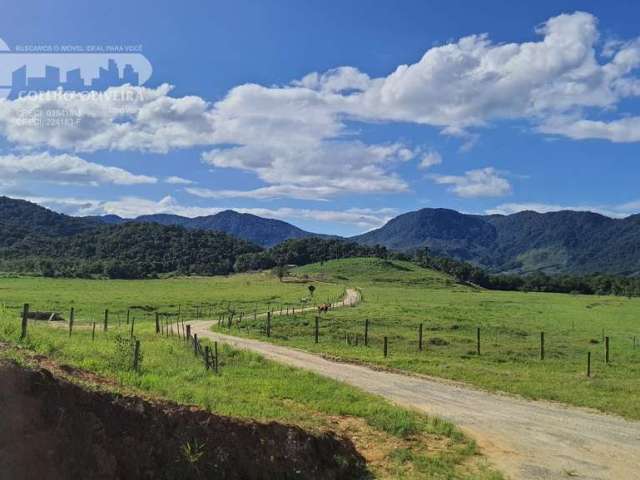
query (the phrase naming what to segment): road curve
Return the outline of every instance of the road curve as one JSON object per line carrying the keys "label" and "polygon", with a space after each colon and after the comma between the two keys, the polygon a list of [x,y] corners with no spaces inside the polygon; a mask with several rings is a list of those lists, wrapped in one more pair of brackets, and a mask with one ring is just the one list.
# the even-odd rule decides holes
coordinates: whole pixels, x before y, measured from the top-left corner
{"label": "road curve", "polygon": [[313,354],[260,341],[210,332],[213,321],[192,322],[192,331],[200,337],[226,343],[240,349],[251,350],[277,362],[304,369],[354,386],[387,399],[398,404],[449,420],[475,439],[482,450],[500,470],[512,479],[535,480],[551,480],[572,478],[594,480],[627,480],[640,479],[640,422],[543,401],[530,401],[520,398],[481,391],[462,384],[376,370],[362,366],[331,361]]}

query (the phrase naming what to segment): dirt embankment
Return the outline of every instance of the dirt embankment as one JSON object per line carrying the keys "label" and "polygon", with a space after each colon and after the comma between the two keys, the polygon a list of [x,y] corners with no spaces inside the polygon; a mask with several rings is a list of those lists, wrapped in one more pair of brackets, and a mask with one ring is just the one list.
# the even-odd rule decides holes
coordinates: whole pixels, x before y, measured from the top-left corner
{"label": "dirt embankment", "polygon": [[184,407],[169,403],[152,403],[140,398],[90,390],[53,375],[49,370],[24,368],[12,362],[0,361],[0,480],[38,479],[57,480],[76,478],[111,479],[351,479],[364,477],[364,461],[349,441],[327,434],[311,434],[299,428],[275,423],[266,424],[240,421],[214,415],[196,408]]}

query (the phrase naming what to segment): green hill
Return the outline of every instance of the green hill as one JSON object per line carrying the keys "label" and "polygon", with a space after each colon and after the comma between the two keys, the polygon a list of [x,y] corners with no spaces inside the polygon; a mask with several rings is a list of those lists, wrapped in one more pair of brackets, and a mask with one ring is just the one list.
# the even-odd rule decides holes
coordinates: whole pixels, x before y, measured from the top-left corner
{"label": "green hill", "polygon": [[380,284],[380,283],[401,285],[420,286],[432,288],[463,288],[452,277],[436,271],[418,266],[413,263],[404,261],[390,260],[368,257],[370,258],[349,258],[316,263],[294,269],[292,273],[298,276],[307,276],[327,281],[352,283],[356,286],[370,284]]}
{"label": "green hill", "polygon": [[380,228],[352,239],[366,245],[380,244],[395,250],[409,250],[426,247],[436,254],[470,262],[496,272],[528,273],[532,272],[585,274],[599,272],[612,274],[633,275],[640,273],[640,214],[621,219],[614,219],[590,212],[565,211],[544,213],[527,211],[509,215],[469,215],[446,209],[423,209],[401,215],[393,219]]}

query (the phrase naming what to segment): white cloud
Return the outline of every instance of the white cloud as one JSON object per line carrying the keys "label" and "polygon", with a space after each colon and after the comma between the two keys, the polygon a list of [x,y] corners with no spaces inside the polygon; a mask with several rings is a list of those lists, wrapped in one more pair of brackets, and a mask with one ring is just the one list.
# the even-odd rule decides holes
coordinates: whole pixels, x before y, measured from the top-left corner
{"label": "white cloud", "polygon": [[164,182],[168,184],[179,185],[191,185],[195,183],[194,181],[177,176],[169,176],[164,179]]}
{"label": "white cloud", "polygon": [[[618,142],[640,142],[640,121],[635,117],[624,118],[615,112],[623,99],[640,95],[640,80],[635,73],[640,65],[640,40],[607,42],[599,53],[597,18],[588,13],[578,12],[551,17],[534,31],[540,38],[522,43],[493,43],[487,34],[472,35],[427,50],[414,64],[400,65],[386,76],[374,78],[348,65],[321,73],[313,72],[284,86],[239,85],[231,89],[223,99],[212,104],[197,96],[171,97],[171,87],[116,87],[95,98],[81,93],[0,101],[0,134],[18,149],[49,148],[73,152],[116,151],[168,152],[180,148],[205,147],[211,150],[202,159],[214,167],[238,169],[256,174],[268,186],[247,192],[223,190],[216,194],[222,198],[273,198],[283,196],[306,199],[315,188],[322,198],[349,193],[407,192],[407,184],[395,171],[399,163],[423,154],[425,147],[395,143],[379,145],[365,143],[347,122],[409,122],[437,127],[443,134],[460,138],[469,149],[477,138],[477,130],[499,120],[520,119],[528,121],[539,131],[577,139],[600,138]],[[458,194],[466,196],[508,194],[509,182],[492,174],[480,181],[442,177]],[[49,111],[68,112],[73,125],[62,124],[44,125],[39,122]],[[425,168],[438,160],[436,151],[421,158],[420,165]],[[591,117],[605,110],[612,119],[604,122]]]}
{"label": "white cloud", "polygon": [[[261,180],[274,187],[250,192],[242,196],[269,198],[280,196],[290,196],[296,198],[311,198],[318,193],[320,198],[345,193],[361,193],[402,192],[408,189],[406,182],[397,175],[389,171],[389,167],[413,158],[417,153],[401,144],[381,145],[368,145],[355,141],[340,142],[326,141],[314,144],[277,146],[261,145],[247,145],[209,151],[203,155],[203,160],[210,165],[222,168],[233,168],[255,172]],[[240,196],[237,192],[227,192],[227,195]]]}
{"label": "white cloud", "polygon": [[434,166],[442,163],[442,157],[439,153],[435,151],[431,151],[424,155],[421,160],[418,166],[421,169],[426,169],[432,166]]}
{"label": "white cloud", "polygon": [[282,198],[291,198],[309,200],[326,200],[326,197],[332,196],[337,193],[335,188],[329,187],[300,187],[288,185],[272,185],[274,186],[263,187],[251,190],[215,190],[204,188],[196,188],[190,187],[185,189],[186,192],[198,197],[215,199],[232,198],[269,199]]}
{"label": "white cloud", "polygon": [[611,107],[626,93],[620,88],[631,79],[629,73],[640,64],[638,41],[623,45],[608,63],[598,64],[595,47],[598,38],[597,19],[588,13],[578,12],[573,14],[553,17],[536,30],[542,39],[536,42],[493,44],[486,34],[465,37],[454,43],[432,48],[416,64],[399,66],[389,77],[372,80],[372,85],[363,95],[363,100],[355,107],[363,116],[408,121],[457,129],[484,125],[493,119],[518,118],[536,119],[554,113],[590,107]]}
{"label": "white cloud", "polygon": [[602,139],[617,143],[628,143],[640,141],[640,117],[629,117],[607,122],[582,119],[575,119],[551,118],[539,127],[539,131],[546,133],[566,136],[572,139],[580,140],[587,139]]}
{"label": "white cloud", "polygon": [[[111,88],[104,92],[79,93],[69,92],[47,92],[33,97],[27,96],[13,100],[0,99],[0,133],[15,145],[26,147],[47,147],[63,150],[81,152],[92,152],[100,150],[145,151],[165,153],[172,149],[189,147],[211,143],[213,130],[208,103],[199,97],[190,96],[179,98],[170,97],[171,86],[163,85],[155,89],[125,86]],[[65,121],[48,121],[53,114]]]}
{"label": "white cloud", "polygon": [[240,208],[235,210],[242,213],[249,213],[268,218],[272,218],[291,221],[294,220],[308,220],[331,223],[338,223],[352,225],[365,230],[377,228],[383,225],[397,214],[396,209],[361,209],[353,208],[339,211],[333,210],[306,209],[286,208],[272,209],[254,208],[244,209]]}
{"label": "white cloud", "polygon": [[458,196],[467,198],[472,197],[492,197],[503,196],[511,193],[512,188],[508,180],[500,176],[499,172],[491,167],[467,171],[464,175],[460,176],[446,175],[432,175],[431,177],[437,184],[450,185],[449,189]]}
{"label": "white cloud", "polygon": [[76,156],[66,154],[54,155],[47,153],[40,153],[36,154],[12,155],[0,156],[0,176],[4,182],[23,183],[29,181],[42,181],[61,184],[82,184],[91,185],[108,184],[125,185],[152,184],[157,182],[156,178],[143,175],[136,175],[126,170],[115,167],[109,167],[90,162]]}

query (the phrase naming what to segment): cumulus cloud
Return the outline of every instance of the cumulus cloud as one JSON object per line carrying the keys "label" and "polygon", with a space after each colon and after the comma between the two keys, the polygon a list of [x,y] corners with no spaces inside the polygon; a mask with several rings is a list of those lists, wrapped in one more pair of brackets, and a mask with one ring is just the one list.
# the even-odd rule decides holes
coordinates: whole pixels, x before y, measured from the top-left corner
{"label": "cumulus cloud", "polygon": [[335,195],[336,191],[333,187],[300,187],[289,185],[274,185],[250,190],[216,190],[204,188],[198,188],[190,187],[185,189],[186,192],[197,197],[215,199],[234,198],[265,199],[288,198],[307,200],[318,200],[325,201],[330,196]]}
{"label": "cumulus cloud", "polygon": [[27,181],[42,181],[60,184],[74,184],[97,185],[104,184],[127,185],[152,184],[157,182],[156,178],[144,175],[137,175],[121,168],[105,166],[87,161],[79,157],[67,154],[53,155],[49,153],[39,153],[37,154],[11,155],[0,156],[0,176],[4,182],[21,183]]}
{"label": "cumulus cloud", "polygon": [[551,118],[539,127],[539,131],[552,134],[560,135],[578,140],[589,139],[601,139],[608,140],[615,143],[631,143],[640,141],[640,117],[629,117],[611,121],[602,121],[582,119],[577,119]]}
{"label": "cumulus cloud", "polygon": [[[211,143],[212,128],[208,103],[199,97],[191,96],[176,98],[169,96],[172,86],[163,85],[155,89],[126,86],[110,88],[104,92],[45,92],[39,95],[27,96],[13,100],[0,100],[0,132],[11,143],[25,147],[44,147],[77,152],[92,152],[100,150],[139,151],[165,153],[172,149],[189,147]],[[62,121],[47,121],[53,116]]]}
{"label": "cumulus cloud", "polygon": [[270,190],[261,189],[258,193],[283,195],[288,192],[295,196],[308,198],[311,191],[325,195],[353,192],[359,193],[392,192],[406,191],[408,187],[399,176],[388,171],[389,166],[409,160],[415,156],[415,152],[400,144],[382,145],[367,145],[357,141],[337,142],[326,141],[302,146],[281,146],[249,145],[213,150],[203,154],[203,160],[210,165],[223,168],[233,168],[255,172],[261,180],[277,187]]}
{"label": "cumulus cloud", "polygon": [[422,158],[418,166],[418,168],[422,169],[426,169],[432,166],[434,166],[442,163],[442,157],[437,151],[432,151],[425,154]]}
{"label": "cumulus cloud", "polygon": [[[597,19],[589,13],[579,12],[551,17],[534,31],[539,38],[528,42],[494,43],[487,34],[471,35],[427,50],[415,63],[399,66],[386,76],[372,77],[350,65],[313,73],[281,86],[238,85],[213,104],[197,96],[172,97],[170,87],[116,87],[98,96],[71,93],[0,101],[0,133],[11,144],[22,149],[47,148],[76,152],[92,152],[100,150],[157,152],[165,153],[175,149],[201,147],[210,150],[201,158],[212,166],[250,171],[267,184],[265,188],[244,192],[225,190],[216,193],[223,198],[273,198],[283,196],[306,199],[314,188],[322,199],[345,193],[407,192],[407,183],[395,173],[398,163],[417,157],[423,169],[441,160],[436,152],[422,156],[425,146],[399,144],[366,144],[350,126],[354,122],[409,122],[435,127],[444,134],[460,138],[465,149],[472,146],[480,130],[495,121],[515,119],[528,121],[536,131],[577,139],[599,138],[617,142],[640,142],[640,122],[637,117],[624,117],[615,112],[624,99],[640,95],[640,79],[636,75],[640,62],[640,40],[607,42],[600,48]],[[441,177],[458,194],[467,196],[509,193],[508,181],[479,170],[482,182],[469,178]],[[73,125],[37,121],[51,111],[66,112]],[[610,118],[604,121],[597,115],[606,111]]]}
{"label": "cumulus cloud", "polygon": [[437,184],[450,185],[449,189],[458,196],[467,198],[474,197],[497,197],[506,195],[510,193],[512,189],[508,180],[500,176],[499,172],[491,167],[467,171],[464,175],[460,176],[448,175],[432,175],[431,177]]}
{"label": "cumulus cloud", "polygon": [[191,185],[195,183],[194,181],[177,176],[169,176],[164,179],[164,182],[168,184],[179,185]]}

